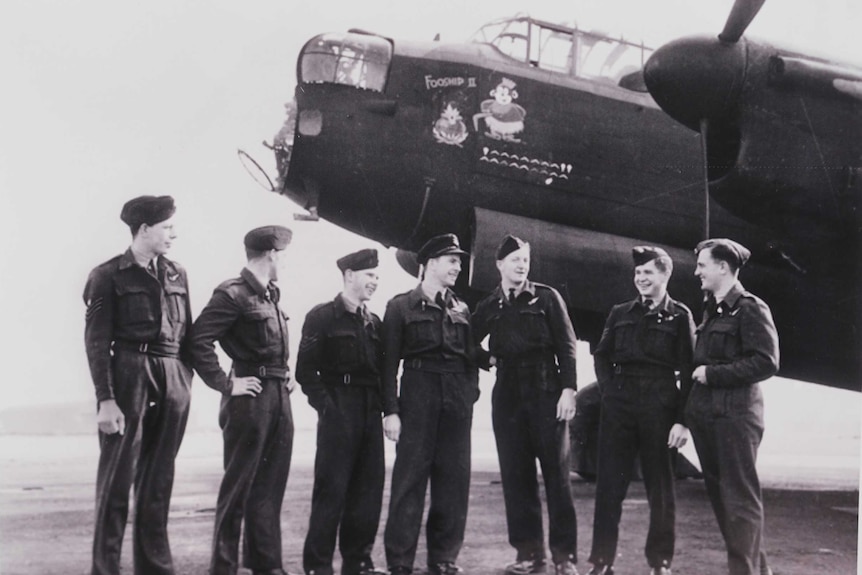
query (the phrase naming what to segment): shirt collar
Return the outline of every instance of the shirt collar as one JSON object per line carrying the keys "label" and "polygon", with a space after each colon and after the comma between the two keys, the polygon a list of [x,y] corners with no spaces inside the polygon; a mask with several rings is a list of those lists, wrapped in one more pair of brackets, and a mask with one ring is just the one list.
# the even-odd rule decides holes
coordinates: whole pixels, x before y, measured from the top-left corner
{"label": "shirt collar", "polygon": [[738,280],[730,289],[720,303],[716,302],[714,295],[710,294],[707,297],[705,309],[709,312],[714,309],[714,313],[722,313],[734,309],[745,290],[741,283]]}
{"label": "shirt collar", "polygon": [[256,276],[246,267],[241,270],[240,275],[251,287],[256,294],[261,297],[267,298],[267,286],[262,285]]}
{"label": "shirt collar", "polygon": [[355,312],[351,312],[347,307],[347,303],[342,292],[337,295],[333,301],[334,305],[334,312],[337,318],[345,314],[349,314],[354,313],[359,315],[365,317],[367,313],[365,304],[359,304]]}
{"label": "shirt collar", "polygon": [[[535,297],[536,293],[536,288],[534,283],[530,280],[526,280],[523,290],[515,297],[521,297],[521,294],[528,293],[531,299]],[[501,284],[498,284],[494,293],[496,298],[497,298],[502,302],[508,302],[508,289],[505,293]]]}
{"label": "shirt collar", "polygon": [[[409,307],[415,307],[420,305],[424,301],[428,305],[434,305],[435,307],[439,307],[436,302],[426,296],[424,291],[423,291],[420,283],[416,288],[409,293],[408,298]],[[448,288],[445,288],[443,294],[444,300],[449,307],[451,307],[451,303],[454,297],[454,293]]]}
{"label": "shirt collar", "polygon": [[[672,312],[671,299],[668,293],[665,293],[664,297],[657,302],[655,302],[652,308],[645,313],[647,314],[670,313]],[[640,296],[632,300],[628,308],[629,311],[634,310],[636,306],[643,306],[643,298]]]}
{"label": "shirt collar", "polygon": [[[142,267],[138,263],[129,247],[120,257],[119,264],[119,269],[123,270],[133,266]],[[172,261],[164,256],[156,256],[155,260],[156,264],[156,268],[159,273],[163,270],[168,270],[174,274],[176,273],[176,269]]]}

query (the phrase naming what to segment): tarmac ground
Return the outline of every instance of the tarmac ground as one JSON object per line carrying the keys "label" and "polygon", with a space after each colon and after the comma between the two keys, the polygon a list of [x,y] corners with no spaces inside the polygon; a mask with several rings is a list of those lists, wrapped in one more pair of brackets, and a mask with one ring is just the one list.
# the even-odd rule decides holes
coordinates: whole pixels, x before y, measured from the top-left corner
{"label": "tarmac ground", "polygon": [[[9,436],[0,438],[0,574],[76,575],[89,572],[97,449],[95,436],[24,438]],[[821,487],[816,490],[768,487],[764,490],[767,546],[775,575],[849,575],[857,572],[858,489]],[[216,496],[221,477],[220,439],[216,433],[189,437],[178,459],[169,529],[177,574],[201,575],[207,572]],[[474,458],[467,536],[458,561],[466,575],[501,575],[503,566],[515,558],[507,539],[499,474],[492,459]],[[688,479],[677,482],[677,550],[673,568],[675,575],[718,575],[726,573],[725,551],[701,481]],[[313,435],[308,431],[297,434],[295,455],[282,512],[284,567],[291,573],[302,573],[301,552],[307,528],[312,487]],[[643,554],[649,514],[642,483],[633,483],[625,502],[616,572],[621,575],[649,572]],[[579,569],[587,572],[595,485],[573,477],[573,488],[579,524]],[[387,471],[386,497],[374,555],[377,567],[385,567],[382,538],[386,517],[389,488]],[[124,573],[131,574],[131,545],[128,536],[123,551]],[[416,562],[417,573],[425,569],[424,532]],[[387,465],[392,465],[391,450],[387,454]]]}

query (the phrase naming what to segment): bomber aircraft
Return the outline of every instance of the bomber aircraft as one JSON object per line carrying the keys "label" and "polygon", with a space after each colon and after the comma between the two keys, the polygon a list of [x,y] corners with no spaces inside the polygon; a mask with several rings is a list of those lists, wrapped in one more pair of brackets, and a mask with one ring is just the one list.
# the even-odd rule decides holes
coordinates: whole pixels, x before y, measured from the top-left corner
{"label": "bomber aircraft", "polygon": [[492,251],[506,232],[519,235],[532,242],[532,278],[556,286],[566,298],[578,336],[596,344],[610,306],[630,296],[630,248],[646,243],[665,247],[677,263],[670,290],[698,313],[703,299],[695,280],[693,247],[704,237],[730,237],[750,247],[753,255],[740,279],[771,305],[782,341],[781,375],[847,389],[862,390],[860,247],[862,191],[862,68],[807,55],[742,37],[763,1],[737,0],[720,36],[678,39],[654,51],[639,43],[519,15],[488,23],[467,43],[399,41],[361,30],[317,35],[306,43],[297,59],[296,120],[273,143],[279,174],[272,188],[305,208],[304,219],[322,218],[397,250],[398,262],[415,275],[414,251],[432,235],[454,231],[473,254],[459,287],[467,296],[492,289],[497,280]]}

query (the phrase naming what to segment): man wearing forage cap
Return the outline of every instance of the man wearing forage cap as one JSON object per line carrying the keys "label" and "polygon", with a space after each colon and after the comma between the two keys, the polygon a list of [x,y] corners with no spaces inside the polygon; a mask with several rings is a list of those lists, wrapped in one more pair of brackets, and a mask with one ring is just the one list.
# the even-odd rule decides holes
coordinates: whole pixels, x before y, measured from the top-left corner
{"label": "man wearing forage cap", "polygon": [[765,302],[744,289],[738,278],[739,271],[751,257],[748,249],[730,239],[709,239],[696,246],[697,262],[695,273],[707,298],[702,323],[698,326],[694,355],[693,389],[686,409],[686,416],[701,464],[708,495],[726,545],[730,575],[765,575],[770,573],[762,543],[763,521],[762,495],[756,467],[757,453],[764,429],[763,416],[763,399],[759,383],[777,373],[779,366],[779,340],[770,309]]}
{"label": "man wearing forage cap", "polygon": [[[688,431],[683,422],[684,408],[691,388],[692,352],[694,324],[690,310],[667,293],[667,285],[672,273],[673,263],[666,251],[659,247],[639,246],[632,249],[634,285],[639,295],[632,300],[614,306],[608,317],[600,340],[594,352],[595,366],[601,397],[596,495],[591,560],[594,566],[589,575],[611,575],[616,555],[622,507],[631,478],[636,458],[639,453],[650,512],[650,519],[645,552],[651,575],[670,575],[675,548],[675,502],[672,451],[687,443]],[[681,375],[678,389],[676,371]]]}
{"label": "man wearing forage cap", "polygon": [[576,370],[576,343],[575,334],[563,299],[553,287],[529,281],[530,245],[517,237],[506,236],[497,250],[496,263],[501,279],[496,289],[479,303],[473,316],[474,336],[479,342],[489,335],[489,351],[497,370],[497,382],[492,395],[493,423],[500,465],[509,537],[509,542],[517,550],[516,561],[505,569],[506,575],[525,575],[545,572],[545,553],[540,495],[536,472],[536,458],[540,464],[545,485],[549,520],[549,544],[556,575],[577,575],[577,525],[569,478],[569,439],[567,422],[575,414]]}
{"label": "man wearing forage cap", "polygon": [[[396,459],[393,468],[389,514],[384,539],[388,567],[392,575],[407,575],[412,572],[424,507],[426,489],[430,478],[431,494],[426,530],[429,575],[456,575],[460,570],[455,563],[464,539],[470,484],[470,438],[473,404],[478,398],[478,372],[474,362],[476,349],[471,332],[469,308],[451,291],[461,270],[461,258],[464,254],[454,233],[432,237],[418,252],[417,259],[423,270],[421,282],[414,290],[396,296],[388,303],[383,324],[384,340],[383,385],[384,431],[388,439],[398,442]],[[403,369],[399,397],[396,377],[403,359]]]}
{"label": "man wearing forage cap", "polygon": [[129,509],[129,490],[135,480],[135,493],[133,533],[134,573],[139,574],[170,574],[174,572],[167,534],[167,521],[174,474],[174,460],[183,437],[188,414],[192,374],[188,354],[188,335],[191,318],[186,270],[165,257],[177,235],[173,226],[174,200],[169,196],[139,196],[123,205],[120,219],[130,227],[133,242],[126,252],[95,268],[90,274],[83,294],[86,305],[85,345],[97,397],[100,450],[96,491],[96,511],[92,571],[94,575],[119,573],[121,546]]}
{"label": "man wearing forage cap", "polygon": [[[279,305],[280,291],[275,283],[283,275],[286,260],[284,251],[291,239],[291,230],[281,226],[264,226],[247,232],[244,242],[248,262],[237,277],[221,283],[194,324],[192,346],[195,369],[207,385],[222,394],[219,422],[224,438],[224,474],[218,495],[210,570],[210,575],[235,575],[239,566],[239,537],[244,520],[244,564],[255,575],[283,575],[280,515],[291,459],[294,429],[289,394],[292,388],[288,366],[288,318]],[[216,340],[233,362],[229,374],[221,368],[214,347]]]}
{"label": "man wearing forage cap", "polygon": [[371,556],[381,511],[385,472],[381,413],[380,374],[383,350],[381,335],[381,319],[365,307],[378,286],[378,255],[376,249],[364,249],[337,259],[337,266],[342,273],[343,291],[332,300],[314,307],[306,316],[296,363],[296,377],[311,405],[318,412],[317,445],[311,513],[303,554],[303,568],[308,575],[333,575],[332,563],[337,536],[342,557],[341,575],[372,575],[376,573]]}

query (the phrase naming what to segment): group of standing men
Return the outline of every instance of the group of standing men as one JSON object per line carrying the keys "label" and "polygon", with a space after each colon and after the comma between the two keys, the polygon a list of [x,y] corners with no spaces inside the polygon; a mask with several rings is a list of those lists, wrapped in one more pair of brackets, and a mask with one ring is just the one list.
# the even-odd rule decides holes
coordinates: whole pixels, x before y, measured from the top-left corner
{"label": "group of standing men", "polygon": [[[536,460],[540,463],[547,499],[550,549],[555,575],[577,575],[577,527],[569,479],[567,422],[575,413],[575,335],[562,296],[552,287],[529,281],[530,245],[517,237],[504,237],[496,256],[501,283],[472,312],[452,291],[461,270],[462,249],[453,233],[432,238],[419,250],[420,284],[389,301],[383,322],[365,306],[377,288],[377,250],[362,250],[337,260],[345,288],[333,300],[317,306],[306,315],[294,375],[319,416],[311,515],[302,557],[306,575],[330,575],[337,539],[342,557],[342,575],[375,575],[371,553],[380,518],[384,478],[383,436],[398,443],[384,543],[390,575],[412,573],[429,483],[430,501],[426,524],[429,575],[456,575],[468,511],[473,404],[479,397],[478,369],[496,366],[497,382],[492,393],[493,423],[500,463],[509,539],[517,554],[506,575],[528,575],[547,571]],[[256,575],[283,575],[280,518],[293,441],[287,323],[277,285],[292,232],[281,226],[258,227],[244,237],[248,263],[238,277],[222,283],[192,326],[185,270],[165,257],[174,238],[174,201],[168,196],[143,196],[127,202],[120,215],[134,236],[129,250],[92,270],[83,296],[87,305],[85,341],[97,396],[100,445],[92,574],[117,574],[133,481],[136,505],[133,527],[135,573],[172,574],[174,570],[166,532],[174,465],[188,415],[192,369],[223,397],[218,420],[224,436],[224,477],[218,494],[210,574],[236,574],[242,537],[244,565]],[[697,275],[709,297],[696,340],[690,311],[666,293],[673,263],[661,248],[639,247],[633,251],[637,299],[613,307],[596,351],[596,370],[602,395],[599,466],[590,575],[612,575],[622,506],[636,454],[640,451],[651,514],[646,556],[653,575],[668,575],[675,545],[671,450],[684,444],[690,427],[701,461],[710,499],[727,546],[730,575],[768,573],[761,545],[763,517],[755,460],[762,431],[762,398],[756,383],[777,371],[779,345],[768,307],[740,285],[736,277],[749,252],[731,240],[709,240],[698,245]],[[219,365],[214,342],[233,360],[228,374]]]}

